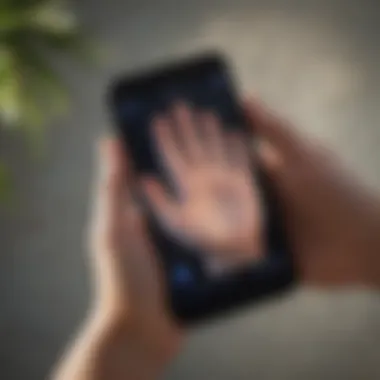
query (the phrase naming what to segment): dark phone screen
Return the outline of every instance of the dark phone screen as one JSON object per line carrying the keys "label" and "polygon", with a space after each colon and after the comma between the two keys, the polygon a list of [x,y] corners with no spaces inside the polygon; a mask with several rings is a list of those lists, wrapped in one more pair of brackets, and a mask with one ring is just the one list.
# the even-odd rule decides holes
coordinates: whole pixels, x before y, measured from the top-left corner
{"label": "dark phone screen", "polygon": [[[217,270],[205,258],[210,256],[201,252],[200,248],[189,247],[172,239],[152,217],[151,224],[152,235],[164,264],[172,307],[178,316],[183,319],[195,319],[251,298],[256,298],[291,281],[291,267],[274,199],[271,195],[264,176],[260,176],[259,182],[263,188],[263,197],[266,225],[267,247],[266,258],[238,270]],[[226,66],[220,58],[213,58],[197,60],[124,82],[118,86],[114,94],[113,107],[120,133],[127,144],[137,173],[153,173],[167,180],[164,168],[160,165],[151,128],[152,120],[156,115],[167,111],[178,100],[185,101],[196,109],[211,110],[218,114],[226,130],[237,129],[246,130],[245,122]]]}

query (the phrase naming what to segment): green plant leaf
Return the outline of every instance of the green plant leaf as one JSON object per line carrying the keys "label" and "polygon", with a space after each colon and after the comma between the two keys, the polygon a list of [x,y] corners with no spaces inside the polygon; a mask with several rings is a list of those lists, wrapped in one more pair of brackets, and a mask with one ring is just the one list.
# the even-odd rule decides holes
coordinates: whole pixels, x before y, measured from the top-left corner
{"label": "green plant leaf", "polygon": [[31,26],[45,33],[60,35],[65,35],[74,33],[77,29],[77,20],[73,13],[68,11],[67,7],[63,1],[54,0],[50,1],[46,1],[33,7],[29,11],[29,21]]}
{"label": "green plant leaf", "polygon": [[0,118],[3,124],[7,126],[11,126],[16,124],[19,120],[20,115],[21,111],[20,92],[21,91],[19,74],[14,66],[10,65],[2,67],[0,74]]}
{"label": "green plant leaf", "polygon": [[[80,33],[76,17],[67,9],[68,1],[64,0],[0,0],[0,127],[6,126],[21,129],[29,142],[33,152],[42,153],[43,149],[46,126],[51,119],[65,111],[68,106],[68,94],[59,74],[51,64],[51,58],[62,55],[82,60],[87,63],[97,60],[97,51]],[[10,189],[9,180],[9,173],[5,165],[0,162],[0,200]]]}
{"label": "green plant leaf", "polygon": [[24,10],[12,9],[5,9],[0,12],[0,34],[4,36],[5,35],[18,30],[25,28],[28,22],[28,14]]}

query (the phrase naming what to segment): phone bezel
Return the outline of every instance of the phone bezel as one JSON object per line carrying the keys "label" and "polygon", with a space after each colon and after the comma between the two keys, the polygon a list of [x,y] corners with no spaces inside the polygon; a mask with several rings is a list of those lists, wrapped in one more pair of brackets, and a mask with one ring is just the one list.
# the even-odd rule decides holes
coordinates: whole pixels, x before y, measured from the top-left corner
{"label": "phone bezel", "polygon": [[[289,250],[283,222],[278,222],[277,233],[281,234],[283,255],[264,261],[256,266],[255,271],[251,268],[227,275],[206,285],[202,284],[198,289],[192,289],[190,295],[183,291],[180,295],[175,294],[176,290],[168,285],[168,303],[172,312],[179,321],[185,323],[194,323],[219,314],[233,308],[255,302],[263,298],[280,292],[286,289],[295,282],[295,272],[292,257]],[[131,92],[147,88],[152,82],[163,81],[174,76],[186,74],[191,71],[214,67],[220,70],[225,70],[228,74],[230,89],[234,97],[238,100],[237,94],[226,59],[221,54],[213,52],[201,55],[172,64],[162,66],[153,70],[127,75],[116,81],[108,93],[108,101],[116,128],[120,134],[122,127],[117,115],[117,107],[119,100],[127,91]],[[271,188],[270,182],[263,172],[259,172],[260,180],[264,184],[267,200],[271,205],[271,210],[278,220],[283,220],[275,195]],[[158,245],[157,250],[160,255],[165,255]]]}

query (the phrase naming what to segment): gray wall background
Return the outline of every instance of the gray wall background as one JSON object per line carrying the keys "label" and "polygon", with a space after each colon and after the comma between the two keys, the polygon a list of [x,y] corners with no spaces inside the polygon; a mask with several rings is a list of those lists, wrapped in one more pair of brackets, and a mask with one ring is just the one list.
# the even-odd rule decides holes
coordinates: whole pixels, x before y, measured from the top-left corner
{"label": "gray wall background", "polygon": [[[101,67],[89,69],[63,61],[58,62],[72,94],[73,106],[70,115],[49,131],[46,159],[38,162],[20,151],[21,142],[8,138],[1,146],[14,170],[19,206],[12,212],[2,212],[0,219],[0,379],[43,379],[82,319],[88,304],[89,290],[84,245],[84,238],[93,168],[93,146],[98,136],[106,129],[108,119],[104,103],[105,89],[114,75],[210,47],[219,47],[232,58],[242,90],[259,95],[280,112],[296,121],[299,127],[333,148],[369,186],[380,189],[380,131],[379,127],[380,57],[378,42],[380,7],[377,0],[288,0],[259,0],[159,1],[84,0],[73,3],[87,31],[102,43],[106,58]],[[169,379],[371,379],[380,378],[380,295],[359,289],[328,293],[301,289],[283,298],[237,314],[191,333],[188,345],[168,373]]]}

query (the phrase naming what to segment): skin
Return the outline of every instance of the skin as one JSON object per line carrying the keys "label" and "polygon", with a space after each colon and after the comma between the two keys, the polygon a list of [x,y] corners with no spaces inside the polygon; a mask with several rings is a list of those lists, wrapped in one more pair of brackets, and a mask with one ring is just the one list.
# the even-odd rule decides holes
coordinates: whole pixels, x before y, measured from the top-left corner
{"label": "skin", "polygon": [[114,138],[101,140],[98,151],[99,158],[99,168],[93,212],[90,227],[90,261],[92,265],[94,284],[94,294],[93,303],[87,319],[78,336],[58,365],[52,379],[63,380],[133,379],[140,380],[156,378],[178,351],[183,339],[183,331],[175,322],[166,307],[162,275],[159,263],[147,236],[145,220],[140,210],[133,200],[131,193],[133,178],[129,165],[120,142]]}
{"label": "skin", "polygon": [[[160,158],[175,184],[179,196],[175,197],[167,192],[163,184],[156,178],[149,177],[143,178],[143,187],[150,204],[163,224],[174,238],[187,241],[217,255],[227,261],[241,263],[254,260],[263,255],[263,221],[259,191],[253,182],[250,165],[249,149],[246,143],[247,139],[242,133],[224,133],[220,122],[214,114],[205,112],[197,116],[186,104],[179,103],[174,108],[170,116],[156,118],[153,124],[154,137],[157,142]],[[174,125],[179,133],[174,133]]]}
{"label": "skin", "polygon": [[[94,278],[94,302],[88,317],[77,337],[59,364],[52,378],[57,380],[142,379],[158,378],[178,353],[183,343],[185,332],[175,321],[166,307],[164,282],[157,257],[148,237],[143,213],[134,202],[130,192],[139,185],[132,173],[129,162],[118,139],[111,138],[101,142],[99,166],[100,170],[91,224],[90,249]],[[345,286],[364,286],[378,289],[380,285],[380,211],[379,200],[353,181],[326,152],[312,144],[257,102],[250,101],[245,104],[246,117],[260,143],[256,160],[266,171],[279,198],[301,283],[320,287]],[[154,128],[161,156],[177,187],[180,197],[172,198],[156,178],[144,178],[141,185],[155,211],[173,237],[191,240],[196,244],[206,245],[216,255],[233,260],[256,259],[263,251],[263,242],[260,242],[263,231],[259,192],[247,175],[248,157],[240,136],[226,136],[220,132],[218,121],[210,114],[202,115],[201,119],[207,131],[207,149],[201,149],[201,140],[193,136],[196,130],[191,120],[191,110],[184,105],[177,105],[172,115],[157,119]],[[178,143],[172,135],[170,124],[174,119],[178,123],[184,144],[181,151],[176,147]],[[238,210],[231,224],[231,202]],[[238,145],[244,149],[235,150]]]}
{"label": "skin", "polygon": [[257,135],[261,137],[261,145],[259,151],[260,161],[270,178],[282,206],[285,223],[295,261],[298,267],[299,278],[303,284],[320,287],[343,286],[352,286],[379,287],[380,283],[380,203],[379,198],[365,188],[344,168],[333,154],[297,133],[287,122],[276,117],[258,102],[248,102],[245,107],[248,120],[255,128]]}

